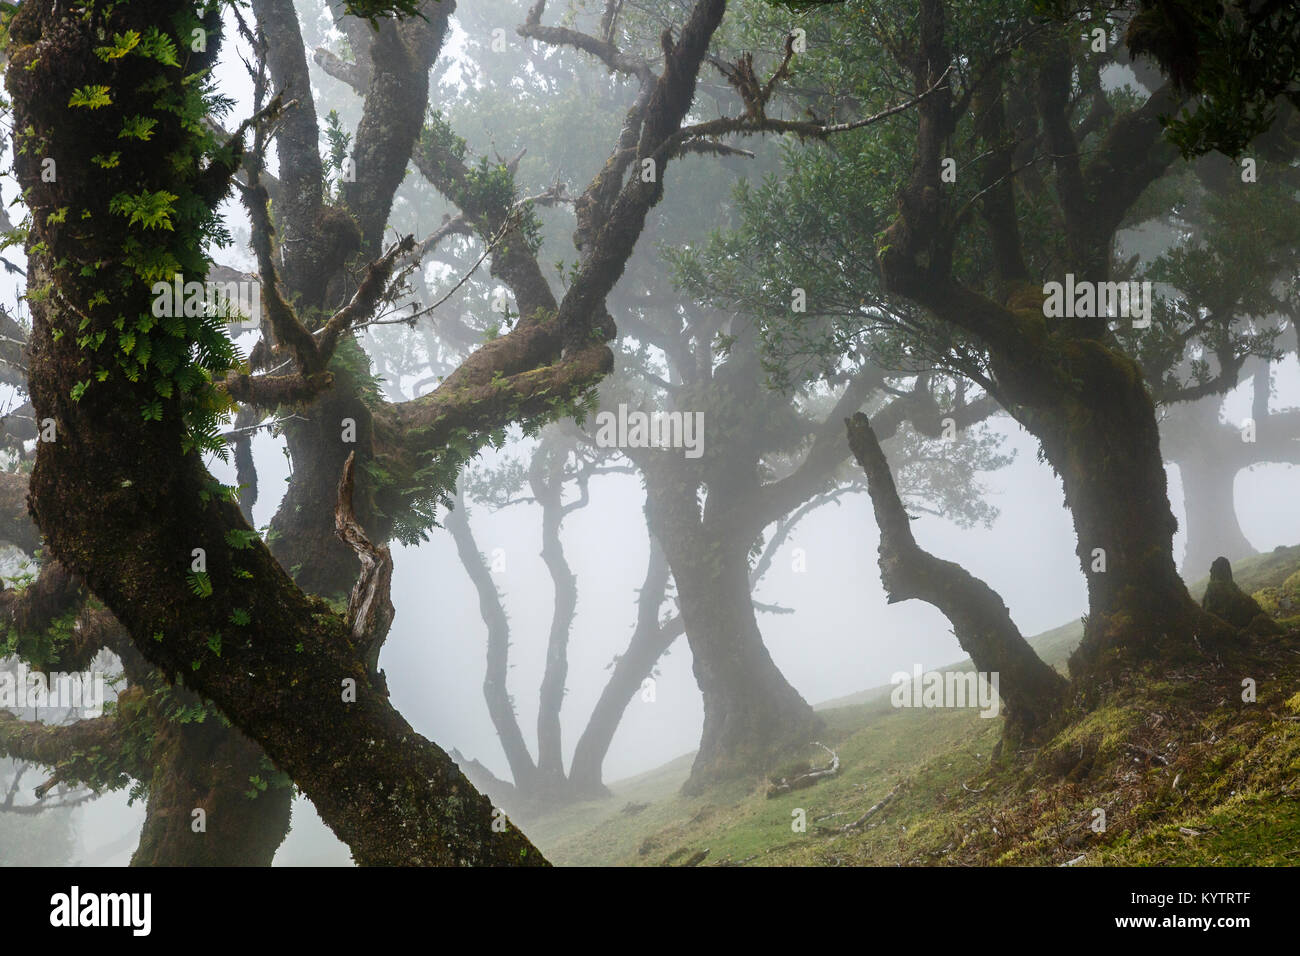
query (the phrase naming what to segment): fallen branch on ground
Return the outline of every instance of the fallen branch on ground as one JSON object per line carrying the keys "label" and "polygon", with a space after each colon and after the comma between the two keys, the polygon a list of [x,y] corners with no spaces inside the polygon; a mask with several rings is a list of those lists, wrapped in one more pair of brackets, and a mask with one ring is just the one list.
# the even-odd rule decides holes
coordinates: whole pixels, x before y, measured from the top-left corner
{"label": "fallen branch on ground", "polygon": [[820,780],[834,775],[838,773],[840,766],[838,754],[824,745],[816,741],[816,746],[822,747],[831,757],[831,762],[828,766],[820,768],[811,768],[807,771],[773,781],[767,793],[768,799],[799,789],[811,786]]}

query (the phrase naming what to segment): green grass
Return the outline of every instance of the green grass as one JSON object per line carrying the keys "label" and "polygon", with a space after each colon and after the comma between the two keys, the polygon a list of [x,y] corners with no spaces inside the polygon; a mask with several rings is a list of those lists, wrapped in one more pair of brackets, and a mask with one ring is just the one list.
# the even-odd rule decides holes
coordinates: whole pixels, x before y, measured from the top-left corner
{"label": "green grass", "polygon": [[[611,784],[612,798],[572,806],[522,825],[547,856],[559,865],[684,865],[728,865],[1094,865],[1274,865],[1300,861],[1300,644],[1295,633],[1250,647],[1240,663],[1215,661],[1198,671],[1156,668],[1069,724],[1038,750],[994,755],[1001,736],[1001,719],[983,719],[973,710],[895,709],[889,704],[889,686],[874,688],[818,706],[828,725],[819,742],[837,751],[842,771],[812,787],[769,799],[767,778],[733,782],[692,798],[679,794],[694,755],[686,755],[650,772]],[[1248,593],[1279,585],[1300,567],[1300,546],[1237,562],[1233,577]],[[1061,670],[1082,635],[1082,624],[1074,621],[1029,639],[1044,659]],[[1241,702],[1241,675],[1257,680],[1257,702]],[[842,830],[887,797],[887,804],[856,829]],[[824,765],[825,752],[810,746],[806,759]],[[807,825],[802,833],[793,828],[798,810]],[[1105,812],[1105,830],[1096,829],[1098,808]],[[1197,596],[1205,589],[1202,580],[1190,587]]]}

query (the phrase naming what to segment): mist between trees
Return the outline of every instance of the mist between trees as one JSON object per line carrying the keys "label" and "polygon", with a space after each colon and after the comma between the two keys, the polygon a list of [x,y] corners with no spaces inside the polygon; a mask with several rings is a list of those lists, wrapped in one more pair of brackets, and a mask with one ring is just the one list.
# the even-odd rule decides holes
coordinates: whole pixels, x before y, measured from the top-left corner
{"label": "mist between trees", "polygon": [[[1004,754],[1029,753],[1153,661],[1186,667],[1283,630],[1234,603],[1201,606],[1183,582],[1297,536],[1287,493],[1266,502],[1279,519],[1243,526],[1266,505],[1237,491],[1240,473],[1300,455],[1296,378],[1297,117],[1288,86],[1269,71],[1221,83],[1263,35],[1283,72],[1298,17],[1275,9],[1224,37],[1173,0],[1112,6],[972,2],[776,4],[711,0],[536,4],[137,1],[21,5],[5,19],[7,306],[0,319],[5,469],[0,475],[0,536],[9,547],[3,612],[7,669],[113,674],[102,715],[0,708],[3,862],[247,865],[349,857],[358,864],[545,865],[529,821],[611,795],[611,781],[694,751],[684,794],[767,776],[827,729],[816,701],[881,684],[916,661],[968,658],[982,676],[979,707],[1003,718]],[[1040,630],[1084,615],[1083,638],[1063,674],[1025,640],[1024,608]],[[346,850],[287,836],[310,806]],[[1185,45],[1222,44],[1219,58],[1188,59]]]}

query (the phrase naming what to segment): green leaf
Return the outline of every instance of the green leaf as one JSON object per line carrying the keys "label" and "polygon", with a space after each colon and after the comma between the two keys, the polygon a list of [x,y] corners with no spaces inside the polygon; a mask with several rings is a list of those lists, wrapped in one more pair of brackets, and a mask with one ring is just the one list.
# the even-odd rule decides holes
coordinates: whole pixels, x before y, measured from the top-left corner
{"label": "green leaf", "polygon": [[230,529],[225,534],[226,543],[231,547],[237,550],[244,550],[252,547],[255,542],[259,540],[259,536],[256,531],[236,529]]}
{"label": "green leaf", "polygon": [[129,138],[144,141],[150,140],[158,120],[155,118],[138,115],[124,119],[122,129],[118,134],[118,138]]}
{"label": "green leaf", "polygon": [[187,577],[188,584],[192,592],[197,596],[201,598],[206,598],[212,595],[213,589],[209,575],[205,572],[195,572],[191,571]]}
{"label": "green leaf", "polygon": [[68,105],[75,108],[82,107],[93,110],[106,106],[111,105],[112,101],[109,95],[109,87],[104,85],[88,85],[75,90],[70,97]]}
{"label": "green leaf", "polygon": [[174,204],[179,197],[175,194],[164,190],[152,192],[146,190],[136,195],[120,193],[110,199],[109,205],[110,211],[128,217],[128,225],[140,224],[147,230],[161,228],[170,231],[174,228],[170,216],[175,211]]}
{"label": "green leaf", "polygon": [[100,59],[107,62],[124,57],[140,43],[141,36],[137,31],[129,30],[127,32],[114,34],[113,45],[96,47],[95,52]]}

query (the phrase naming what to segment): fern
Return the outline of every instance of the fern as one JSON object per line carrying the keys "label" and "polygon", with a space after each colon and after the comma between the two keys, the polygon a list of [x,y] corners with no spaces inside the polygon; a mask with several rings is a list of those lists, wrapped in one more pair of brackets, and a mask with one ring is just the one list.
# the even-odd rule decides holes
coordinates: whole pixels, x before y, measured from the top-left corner
{"label": "fern", "polygon": [[109,94],[109,87],[102,85],[87,85],[75,90],[70,97],[68,105],[74,108],[85,108],[93,110],[111,105],[112,100]]}
{"label": "fern", "polygon": [[191,571],[187,576],[187,581],[191,590],[197,597],[206,598],[212,595],[213,589],[209,575],[205,572],[199,572]]}
{"label": "fern", "polygon": [[147,230],[162,228],[169,231],[173,230],[171,216],[174,211],[174,203],[179,198],[176,194],[163,190],[152,192],[147,190],[135,195],[120,193],[110,199],[109,207],[110,211],[128,217],[128,225],[142,224],[143,228]]}

